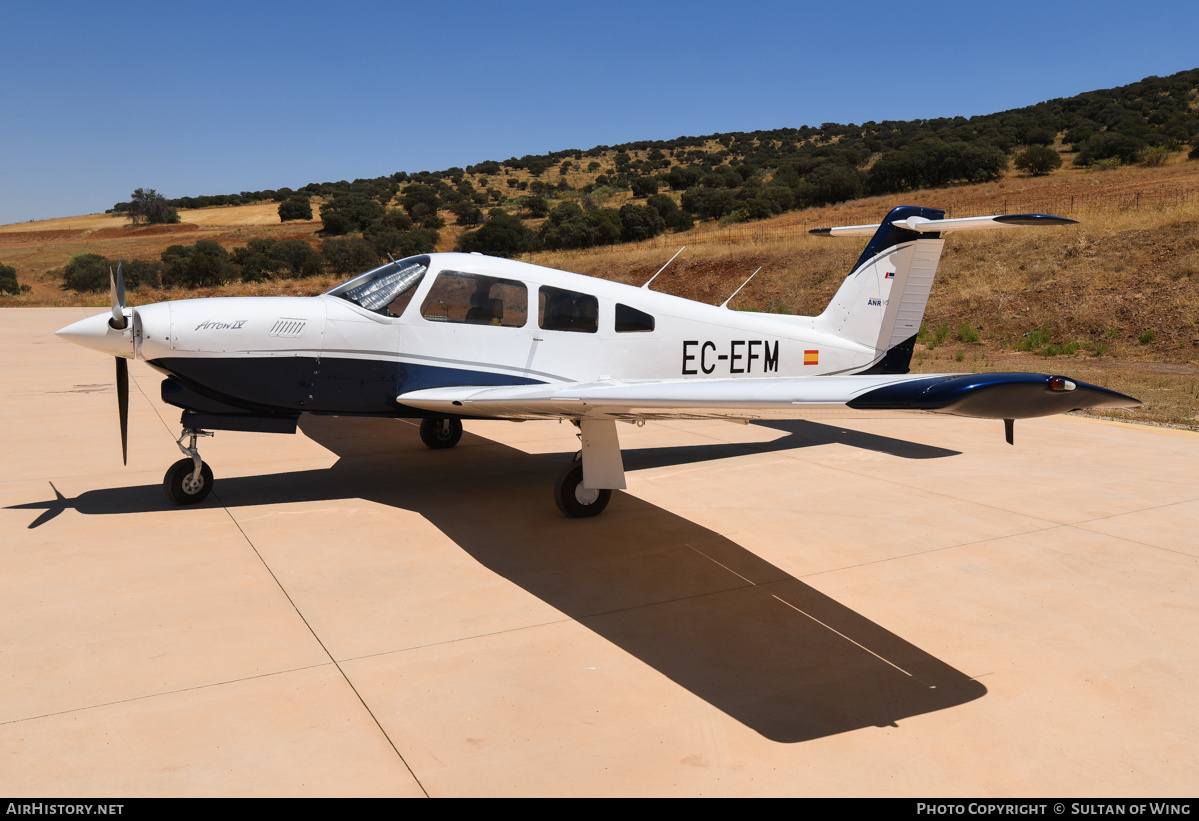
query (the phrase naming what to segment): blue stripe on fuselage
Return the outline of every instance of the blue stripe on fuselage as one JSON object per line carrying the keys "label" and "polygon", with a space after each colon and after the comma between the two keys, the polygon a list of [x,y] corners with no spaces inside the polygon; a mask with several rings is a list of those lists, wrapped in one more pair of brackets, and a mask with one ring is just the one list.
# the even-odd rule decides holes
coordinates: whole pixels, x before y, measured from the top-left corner
{"label": "blue stripe on fuselage", "polygon": [[171,375],[195,391],[232,406],[252,411],[302,411],[325,413],[404,415],[404,410],[395,399],[400,393],[431,388],[461,386],[503,386],[544,384],[543,380],[466,368],[458,368],[375,359],[357,359],[322,357],[168,357],[149,361],[150,365],[161,372]]}

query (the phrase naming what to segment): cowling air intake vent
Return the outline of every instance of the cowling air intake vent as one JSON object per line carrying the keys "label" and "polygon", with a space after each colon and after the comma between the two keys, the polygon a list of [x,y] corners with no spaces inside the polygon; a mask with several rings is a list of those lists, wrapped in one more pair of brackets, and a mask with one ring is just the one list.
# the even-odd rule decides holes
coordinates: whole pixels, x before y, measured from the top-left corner
{"label": "cowling air intake vent", "polygon": [[308,320],[300,319],[279,318],[269,332],[268,335],[274,337],[298,337],[302,335]]}

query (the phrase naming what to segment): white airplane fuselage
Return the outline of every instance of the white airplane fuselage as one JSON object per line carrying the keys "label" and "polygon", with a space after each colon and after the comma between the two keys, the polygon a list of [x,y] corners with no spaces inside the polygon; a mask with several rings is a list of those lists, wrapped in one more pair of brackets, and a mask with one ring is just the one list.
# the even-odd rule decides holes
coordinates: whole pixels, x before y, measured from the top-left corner
{"label": "white airplane fuselage", "polygon": [[[410,391],[450,385],[548,385],[641,380],[818,376],[861,369],[877,358],[875,350],[814,329],[812,318],[728,310],[636,287],[518,262],[464,254],[431,254],[429,267],[399,317],[370,310],[339,296],[203,298],[138,306],[135,323],[100,349],[119,355],[133,356],[235,406],[279,411],[405,415],[397,396]],[[520,283],[525,289],[524,320],[518,324],[498,325],[430,318],[421,308],[441,271],[465,272]],[[545,300],[538,295],[543,286],[596,298],[595,330],[544,328]],[[617,330],[617,306],[626,306],[652,318],[652,330]]]}

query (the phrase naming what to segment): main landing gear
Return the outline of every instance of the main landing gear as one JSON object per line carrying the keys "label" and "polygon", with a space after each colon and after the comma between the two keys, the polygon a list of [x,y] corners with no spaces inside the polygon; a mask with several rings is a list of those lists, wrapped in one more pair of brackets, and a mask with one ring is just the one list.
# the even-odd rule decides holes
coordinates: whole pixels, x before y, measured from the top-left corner
{"label": "main landing gear", "polygon": [[558,477],[554,487],[554,499],[561,512],[567,516],[574,518],[585,518],[599,515],[607,506],[611,498],[611,490],[585,488],[581,451]]}
{"label": "main landing gear", "polygon": [[[614,420],[571,420],[579,428],[582,448],[556,479],[553,491],[555,503],[563,514],[572,518],[594,517],[602,513],[611,500],[612,489],[625,487],[624,473]],[[433,449],[453,448],[461,439],[463,429],[461,420],[454,417],[430,417],[422,420],[419,427],[421,439],[426,446]],[[589,460],[592,481],[602,487],[585,487],[584,458]]]}
{"label": "main landing gear", "polygon": [[[177,505],[187,505],[199,503],[208,496],[212,489],[214,481],[212,472],[209,466],[201,460],[196,445],[197,437],[215,435],[211,432],[185,428],[176,442],[182,452],[188,457],[177,462],[168,469],[164,478],[163,487],[167,497]],[[182,443],[185,438],[189,438],[189,444],[186,448]]]}
{"label": "main landing gear", "polygon": [[463,432],[462,422],[458,418],[446,417],[422,419],[420,426],[420,436],[423,443],[431,449],[446,449],[454,447],[460,440]]}

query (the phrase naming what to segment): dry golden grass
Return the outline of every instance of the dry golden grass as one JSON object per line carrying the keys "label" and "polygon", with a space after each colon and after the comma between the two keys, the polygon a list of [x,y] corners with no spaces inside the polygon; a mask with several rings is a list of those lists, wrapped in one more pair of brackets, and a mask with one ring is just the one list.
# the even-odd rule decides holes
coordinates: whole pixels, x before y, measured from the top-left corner
{"label": "dry golden grass", "polygon": [[[245,205],[178,210],[181,223],[209,227],[281,225],[278,214],[279,204],[274,202],[258,202]],[[109,214],[87,215],[11,224],[0,226],[0,234],[13,233],[60,231],[93,231],[110,228],[117,229],[128,227],[128,219],[125,215]]]}

